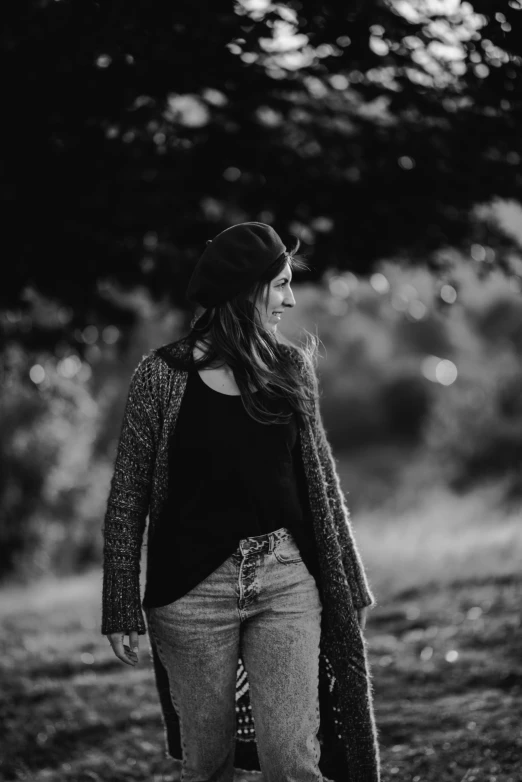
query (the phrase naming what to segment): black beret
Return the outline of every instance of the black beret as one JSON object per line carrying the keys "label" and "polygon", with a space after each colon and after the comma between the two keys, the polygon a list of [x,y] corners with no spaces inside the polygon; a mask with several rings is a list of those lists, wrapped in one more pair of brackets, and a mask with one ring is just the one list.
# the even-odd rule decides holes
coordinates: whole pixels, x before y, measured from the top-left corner
{"label": "black beret", "polygon": [[207,308],[221,305],[248,288],[259,279],[263,272],[281,256],[286,252],[286,247],[277,233],[271,226],[258,222],[244,222],[229,227],[207,242],[207,246],[198,261],[190,279],[186,293],[187,300],[194,304],[199,304]]}

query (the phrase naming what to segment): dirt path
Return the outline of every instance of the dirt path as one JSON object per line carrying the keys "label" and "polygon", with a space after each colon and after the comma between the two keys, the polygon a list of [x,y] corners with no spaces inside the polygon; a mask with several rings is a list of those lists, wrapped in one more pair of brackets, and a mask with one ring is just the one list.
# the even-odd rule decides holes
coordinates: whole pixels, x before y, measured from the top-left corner
{"label": "dirt path", "polygon": [[[372,610],[366,631],[373,674],[373,685],[383,764],[383,782],[522,782],[522,578],[486,583],[473,583],[412,591]],[[0,778],[6,780],[97,782],[169,782],[178,778],[173,762],[163,757],[163,735],[147,644],[141,638],[141,665],[133,670],[115,660],[105,638],[99,634],[100,573],[0,594],[0,683],[2,694],[0,733],[3,737]]]}

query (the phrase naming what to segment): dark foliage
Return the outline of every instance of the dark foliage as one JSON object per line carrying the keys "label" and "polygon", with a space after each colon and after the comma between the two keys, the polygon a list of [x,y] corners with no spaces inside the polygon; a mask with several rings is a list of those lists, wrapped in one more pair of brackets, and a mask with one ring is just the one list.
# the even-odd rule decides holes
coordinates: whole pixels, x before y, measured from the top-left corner
{"label": "dark foliage", "polygon": [[[430,253],[445,244],[464,247],[477,240],[495,247],[501,263],[506,240],[489,225],[477,229],[471,207],[496,195],[509,198],[520,194],[522,19],[519,0],[499,5],[491,0],[472,0],[451,17],[434,15],[410,22],[382,0],[319,2],[315,0],[294,0],[263,14],[248,13],[241,2],[193,0],[173,3],[76,0],[33,0],[19,3],[1,33],[5,74],[1,188],[6,267],[0,291],[0,307],[14,311],[7,331],[34,345],[42,341],[42,330],[22,321],[23,291],[29,286],[67,306],[58,325],[45,331],[44,340],[54,342],[90,322],[112,323],[130,319],[107,294],[115,287],[141,286],[183,308],[186,282],[207,238],[234,222],[250,218],[272,223],[282,235],[299,234],[315,278],[330,265],[365,273],[377,258],[400,253],[412,263],[429,262]],[[287,66],[266,48],[284,19],[301,35],[305,58],[300,68]],[[470,29],[461,42],[463,61],[458,74],[430,47],[446,38],[434,20],[450,31]],[[469,8],[483,14],[475,32]]]}

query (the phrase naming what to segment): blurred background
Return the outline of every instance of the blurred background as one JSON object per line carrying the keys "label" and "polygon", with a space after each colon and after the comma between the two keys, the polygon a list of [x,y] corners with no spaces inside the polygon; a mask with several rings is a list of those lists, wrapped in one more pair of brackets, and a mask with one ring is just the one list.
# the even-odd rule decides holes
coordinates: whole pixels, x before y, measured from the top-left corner
{"label": "blurred background", "polygon": [[[498,597],[489,586],[518,584],[522,560],[522,5],[520,0],[355,0],[334,2],[249,0],[181,3],[36,0],[20,5],[1,33],[9,81],[4,88],[2,208],[5,221],[3,274],[0,289],[0,592],[11,651],[22,641],[26,662],[48,642],[49,661],[64,661],[64,647],[43,634],[39,618],[74,640],[78,676],[95,676],[99,643],[102,523],[130,374],[144,354],[187,333],[191,314],[183,293],[207,239],[234,223],[253,219],[272,224],[286,242],[298,235],[309,271],[295,272],[293,290],[298,305],[282,319],[278,329],[299,345],[304,327],[321,337],[321,408],[369,578],[382,608],[410,623],[418,620],[418,607],[397,608],[414,595],[424,594],[431,611],[442,588],[486,589],[483,603],[468,591],[462,616],[481,621]],[[7,767],[12,779],[120,779],[114,766],[76,765],[58,751],[56,720],[27,738],[40,748],[31,762],[17,754]],[[410,765],[382,707],[386,774],[419,781],[432,778],[428,767]],[[488,776],[475,776],[476,755],[449,761],[432,779],[513,780],[505,746]],[[376,612],[373,654],[384,672],[393,667],[403,626],[379,632]],[[424,675],[434,664],[435,642],[411,636]],[[457,663],[458,651],[441,647],[441,666]],[[141,759],[125,767],[125,779],[142,777]],[[512,642],[521,634],[511,607],[507,621]],[[150,703],[135,721],[158,718]],[[505,662],[519,688],[522,673]],[[116,710],[123,695],[114,683]],[[115,668],[120,678],[139,675]]]}

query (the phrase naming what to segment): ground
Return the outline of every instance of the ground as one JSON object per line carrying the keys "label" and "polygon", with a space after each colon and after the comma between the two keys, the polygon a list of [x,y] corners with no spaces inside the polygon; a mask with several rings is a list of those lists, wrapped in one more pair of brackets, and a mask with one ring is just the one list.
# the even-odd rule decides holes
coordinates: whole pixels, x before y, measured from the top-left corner
{"label": "ground", "polygon": [[[381,753],[383,782],[522,782],[522,577],[510,574],[481,581],[476,578],[442,584],[430,583],[394,595],[388,602],[381,596],[378,606],[370,612],[366,629]],[[176,765],[164,756],[162,728],[147,641],[141,636],[140,666],[131,669],[118,661],[99,630],[101,573],[97,571],[64,580],[49,580],[27,587],[4,589],[0,596],[1,689],[0,732],[4,738],[0,770],[1,780],[100,782],[170,782],[179,778]],[[238,774],[237,782],[248,779]]]}

